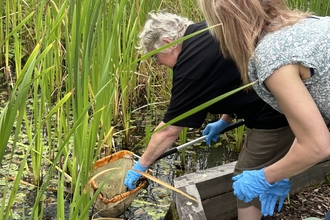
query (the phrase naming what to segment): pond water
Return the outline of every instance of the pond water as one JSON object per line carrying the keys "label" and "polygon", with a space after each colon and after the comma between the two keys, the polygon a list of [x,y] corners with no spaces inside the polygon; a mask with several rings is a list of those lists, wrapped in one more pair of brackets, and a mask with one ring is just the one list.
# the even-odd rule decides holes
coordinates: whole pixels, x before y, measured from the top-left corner
{"label": "pond water", "polygon": [[[195,144],[184,149],[185,155],[184,164],[181,160],[183,157],[181,152],[175,153],[157,161],[150,167],[151,172],[153,176],[162,181],[173,185],[174,178],[186,174],[231,162],[237,160],[238,154],[228,149],[227,139],[220,139],[220,141],[209,146],[206,145],[204,141]],[[149,184],[147,188],[141,191],[128,209],[119,217],[127,220],[132,219],[136,220],[141,219],[160,220],[164,218],[171,204],[171,190],[149,179]],[[11,219],[22,219],[22,213],[25,213],[25,219],[28,219],[29,214],[29,210],[33,205],[33,199],[35,195],[35,188],[25,184],[21,184],[13,208],[14,213]],[[45,195],[43,219],[56,220],[56,210],[57,206],[56,199],[56,191],[46,191]],[[15,177],[21,156],[21,152],[15,152],[14,163],[4,164],[0,172],[0,190],[6,185],[5,176],[8,176],[8,170],[10,170],[9,175]],[[199,138],[202,131],[197,131],[193,133],[190,132],[186,142]],[[69,211],[70,201],[68,197],[65,206],[69,207],[65,210]],[[96,219],[100,217],[91,210],[93,217],[90,219]],[[10,158],[10,150],[5,156],[5,160]],[[56,179],[54,178],[51,184],[56,187]],[[144,150],[140,149],[137,154],[141,155]],[[25,181],[32,182],[32,180],[22,179]],[[12,167],[6,169],[7,165]],[[0,197],[4,196],[0,192]],[[176,143],[176,147],[180,144]]]}
{"label": "pond water", "polygon": [[[229,149],[228,137],[219,139],[220,141],[209,146],[203,141],[190,146],[183,150],[185,156],[180,152],[168,156],[154,163],[150,168],[152,175],[158,179],[172,185],[174,178],[186,174],[231,162],[237,160],[238,154]],[[143,190],[136,198],[128,209],[120,217],[124,219],[146,219],[159,220],[163,219],[167,212],[171,203],[171,190],[159,184],[149,180],[149,184],[147,188]],[[29,218],[29,210],[33,205],[33,198],[35,194],[35,188],[26,184],[21,184],[13,208],[13,214],[11,219],[22,219],[22,212],[25,216],[25,220]],[[7,175],[15,177],[21,158],[23,157],[22,152],[14,152],[14,160],[10,163],[4,162],[0,171],[0,199],[4,196],[3,189],[8,182],[4,180]],[[43,202],[45,206],[43,219],[56,220],[56,191],[46,191],[45,196],[46,200]],[[202,131],[198,129],[193,130],[188,130],[187,137],[187,142],[200,137]],[[143,136],[145,130],[145,126],[140,126],[135,132]],[[9,161],[11,152],[9,147],[4,159]],[[134,153],[141,155],[145,149],[137,149]],[[70,202],[68,198],[65,205],[68,212]],[[30,179],[22,178],[28,183],[33,181]],[[51,184],[56,186],[56,177]],[[95,219],[100,216],[96,214],[91,218]],[[152,117],[154,122],[160,117]],[[26,140],[22,133],[21,140]],[[142,117],[141,122],[148,117]],[[141,140],[141,137],[137,137],[136,140]],[[180,146],[176,142],[175,147]],[[4,103],[4,100],[2,100],[1,107]],[[122,141],[118,139],[117,142]],[[121,150],[120,148],[115,150]],[[27,161],[30,163],[30,159]]]}
{"label": "pond water", "polygon": [[[157,161],[150,167],[151,172],[154,177],[173,186],[173,182],[175,178],[186,174],[225,164],[237,160],[239,154],[232,150],[235,144],[235,140],[231,131],[230,131],[220,137],[216,143],[213,143],[209,146],[203,141],[194,144],[184,149],[180,152],[175,153]],[[139,194],[124,214],[119,217],[124,219],[143,219],[162,220],[166,214],[171,204],[171,190],[149,179],[149,186]],[[131,117],[136,120],[132,123],[136,124],[136,128],[134,132],[137,136],[136,137],[137,142],[144,138],[146,123],[153,123],[155,128],[163,116],[163,111],[159,111],[152,115],[146,115],[144,111]],[[202,129],[187,129],[187,142],[194,140],[202,136]],[[135,149],[131,150],[138,155],[142,155],[145,149]],[[219,117],[216,115],[209,115],[207,119],[209,121],[215,121]],[[121,140],[117,139],[118,146],[122,146],[124,145]],[[180,147],[179,140],[178,140],[173,147]],[[204,128],[205,124],[201,127]]]}
{"label": "pond water", "polygon": [[[152,171],[153,176],[160,180],[173,185],[173,179],[179,176],[197,171],[203,170],[237,160],[238,154],[232,151],[222,142],[215,143],[210,146],[206,146],[204,142],[198,143],[185,149],[185,165],[183,169],[181,160],[182,156],[181,152],[176,153],[160,160],[155,162],[150,168]],[[171,203],[171,190],[159,184],[149,180],[149,186],[139,194],[130,207],[121,217],[125,219],[141,219],[159,220],[163,219],[167,212]]]}

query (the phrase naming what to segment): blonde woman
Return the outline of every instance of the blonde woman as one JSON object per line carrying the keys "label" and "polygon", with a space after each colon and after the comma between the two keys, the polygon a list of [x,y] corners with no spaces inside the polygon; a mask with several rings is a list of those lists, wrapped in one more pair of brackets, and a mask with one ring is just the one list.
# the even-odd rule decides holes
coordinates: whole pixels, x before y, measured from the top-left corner
{"label": "blonde woman", "polygon": [[278,197],[283,198],[290,187],[289,182],[278,187],[273,187],[273,183],[289,178],[303,171],[330,156],[330,137],[329,133],[330,113],[330,18],[314,16],[309,13],[305,13],[298,10],[290,10],[285,0],[199,0],[201,8],[209,25],[221,24],[212,29],[212,34],[220,40],[222,53],[227,57],[231,57],[236,63],[239,69],[242,80],[246,83],[258,81],[252,86],[260,97],[278,111],[284,113],[296,137],[294,142],[286,156],[277,162],[260,170],[248,171],[233,178],[234,182],[233,186],[235,195],[240,199],[246,201],[259,197],[260,200],[268,200],[268,206],[262,207],[264,215],[273,214],[275,203]]}

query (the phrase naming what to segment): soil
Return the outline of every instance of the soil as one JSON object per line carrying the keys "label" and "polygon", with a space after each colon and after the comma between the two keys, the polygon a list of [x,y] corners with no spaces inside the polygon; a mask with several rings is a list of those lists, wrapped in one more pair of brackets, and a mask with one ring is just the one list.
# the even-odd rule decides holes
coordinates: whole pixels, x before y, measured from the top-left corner
{"label": "soil", "polygon": [[320,184],[303,188],[299,192],[295,194],[290,196],[290,205],[287,199],[282,209],[279,213],[276,208],[274,215],[270,217],[270,216],[262,218],[262,220],[299,220],[304,219],[310,217],[316,217],[321,219],[325,219],[324,218],[330,206],[330,187],[329,182],[322,182]]}

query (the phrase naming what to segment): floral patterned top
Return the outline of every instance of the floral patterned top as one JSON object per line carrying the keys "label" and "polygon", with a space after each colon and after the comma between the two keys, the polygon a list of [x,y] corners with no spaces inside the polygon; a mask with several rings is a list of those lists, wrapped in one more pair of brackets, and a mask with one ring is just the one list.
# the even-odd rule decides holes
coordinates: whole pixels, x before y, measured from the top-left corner
{"label": "floral patterned top", "polygon": [[271,75],[274,71],[282,66],[290,64],[298,63],[311,69],[315,72],[313,76],[303,81],[318,107],[326,123],[330,125],[330,17],[319,17],[313,16],[302,20],[294,25],[283,28],[278,31],[268,34],[260,41],[249,63],[248,69],[251,82],[259,79],[259,81],[253,85],[254,89],[261,98],[279,112],[281,111],[274,97],[264,84],[265,79]]}

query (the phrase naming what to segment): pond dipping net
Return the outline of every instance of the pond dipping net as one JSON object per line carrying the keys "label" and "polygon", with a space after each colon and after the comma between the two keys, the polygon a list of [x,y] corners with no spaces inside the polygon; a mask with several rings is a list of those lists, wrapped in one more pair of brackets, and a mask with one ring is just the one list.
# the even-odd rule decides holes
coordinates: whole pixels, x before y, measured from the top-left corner
{"label": "pond dipping net", "polygon": [[134,165],[133,154],[131,151],[122,150],[96,161],[95,165],[92,179],[91,184],[92,188],[92,192],[91,196],[93,196],[100,187],[102,187],[101,191],[98,194],[94,204],[94,208],[100,216],[105,217],[117,217],[125,212],[142,189],[146,187],[147,183],[147,179],[143,178],[135,189],[130,191],[127,188],[124,184],[124,180],[127,172]]}

